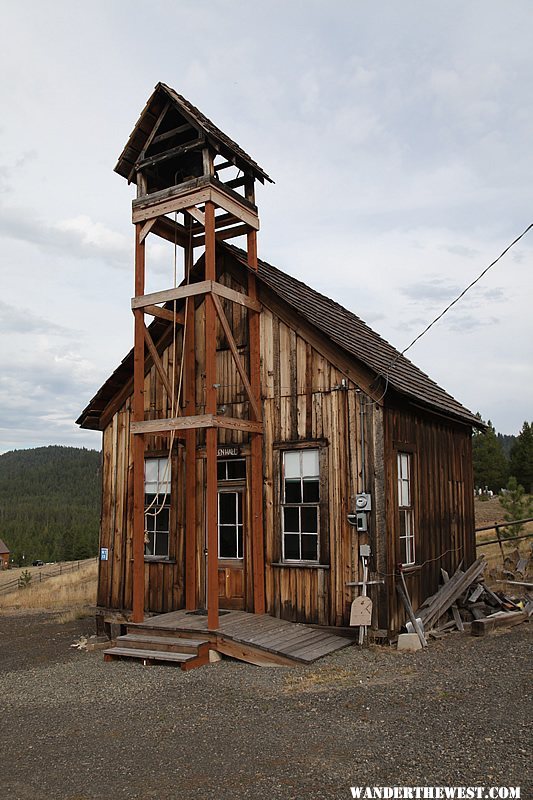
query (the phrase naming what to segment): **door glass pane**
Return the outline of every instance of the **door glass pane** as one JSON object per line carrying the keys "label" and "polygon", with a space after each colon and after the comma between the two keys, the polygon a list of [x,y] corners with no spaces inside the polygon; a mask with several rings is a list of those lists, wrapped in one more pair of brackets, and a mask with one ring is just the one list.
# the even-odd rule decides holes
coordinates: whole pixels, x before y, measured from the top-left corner
{"label": "door glass pane", "polygon": [[224,525],[219,528],[220,545],[219,550],[219,558],[237,558],[237,530],[236,526],[230,525]]}
{"label": "door glass pane", "polygon": [[302,475],[306,477],[314,477],[319,475],[319,455],[318,450],[302,450]]}
{"label": "door glass pane", "polygon": [[219,492],[219,524],[234,523],[237,521],[237,492]]}
{"label": "door glass pane", "polygon": [[243,558],[243,531],[242,526],[239,526],[237,530],[238,544],[238,552],[237,554],[239,558]]}
{"label": "door glass pane", "polygon": [[299,540],[299,536],[294,534],[285,534],[284,539],[285,548],[284,557],[287,559],[300,559]]}

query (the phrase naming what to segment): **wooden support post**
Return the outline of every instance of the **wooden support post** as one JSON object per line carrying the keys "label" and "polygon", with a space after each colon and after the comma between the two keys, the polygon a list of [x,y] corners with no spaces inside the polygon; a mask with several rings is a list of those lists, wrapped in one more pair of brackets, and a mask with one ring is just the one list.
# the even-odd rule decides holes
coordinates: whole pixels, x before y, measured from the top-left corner
{"label": "wooden support post", "polygon": [[[196,430],[187,430],[186,437],[185,466],[186,470],[185,547],[185,604],[187,610],[194,610],[198,604],[196,521],[196,447],[197,437]],[[185,349],[185,367],[184,371],[185,383],[185,416],[196,416],[196,375],[195,352],[195,310],[194,297],[190,297],[186,302],[185,337],[183,345]],[[185,248],[185,270],[187,281],[189,281],[193,260],[193,251],[192,244],[188,244]],[[193,224],[190,219],[189,225]]]}
{"label": "wooden support post", "polygon": [[[206,511],[207,533],[207,572],[208,628],[215,631],[219,625],[218,604],[218,509],[217,482],[217,429],[213,427],[206,430]],[[205,348],[206,370],[206,397],[205,412],[209,414],[217,414],[217,391],[215,385],[217,381],[216,360],[216,309],[210,292],[205,298]],[[215,232],[215,205],[208,201],[205,206],[205,279],[214,281],[216,277]]]}
{"label": "wooden support post", "polygon": [[[136,435],[132,437],[133,459],[133,589],[132,622],[142,622],[144,618],[144,454],[144,435]],[[134,311],[134,378],[133,401],[133,421],[140,422],[144,420],[144,368],[145,362],[144,313],[142,308]],[[136,224],[135,229],[135,296],[144,294],[145,274],[145,245],[141,238],[141,224]]]}
{"label": "wooden support post", "polygon": [[[261,434],[251,434],[251,500],[252,522],[252,557],[254,600],[254,612],[258,614],[265,614],[264,540],[263,511],[263,438]],[[259,313],[248,309],[249,329],[250,357],[250,383],[252,392],[260,409],[261,403],[260,365],[260,318]],[[257,236],[255,230],[250,230],[247,236],[247,258],[249,267],[253,270],[257,271]],[[248,274],[248,296],[257,301],[257,287],[255,274],[251,270]]]}

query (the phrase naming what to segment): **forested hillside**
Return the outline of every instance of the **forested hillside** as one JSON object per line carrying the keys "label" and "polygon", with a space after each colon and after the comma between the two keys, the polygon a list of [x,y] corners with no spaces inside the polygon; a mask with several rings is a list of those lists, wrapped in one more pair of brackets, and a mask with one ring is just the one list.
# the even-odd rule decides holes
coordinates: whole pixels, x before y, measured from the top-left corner
{"label": "forested hillside", "polygon": [[63,446],[50,446],[39,448],[13,451],[0,455],[0,537],[5,543],[18,563],[30,563],[34,560],[53,561],[86,558],[97,554],[100,510],[100,453],[96,451]]}

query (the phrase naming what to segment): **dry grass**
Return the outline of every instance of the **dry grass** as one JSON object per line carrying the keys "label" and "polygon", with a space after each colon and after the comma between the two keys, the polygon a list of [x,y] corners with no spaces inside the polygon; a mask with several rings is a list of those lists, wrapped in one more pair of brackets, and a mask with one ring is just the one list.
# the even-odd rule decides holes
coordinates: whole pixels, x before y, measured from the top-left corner
{"label": "dry grass", "polygon": [[[65,609],[65,616],[70,619],[74,619],[84,615],[84,610],[96,604],[97,572],[97,564],[94,559],[90,562],[82,564],[79,570],[47,579],[41,583],[31,583],[26,587],[0,597],[0,609]],[[68,621],[66,617],[63,621]]]}

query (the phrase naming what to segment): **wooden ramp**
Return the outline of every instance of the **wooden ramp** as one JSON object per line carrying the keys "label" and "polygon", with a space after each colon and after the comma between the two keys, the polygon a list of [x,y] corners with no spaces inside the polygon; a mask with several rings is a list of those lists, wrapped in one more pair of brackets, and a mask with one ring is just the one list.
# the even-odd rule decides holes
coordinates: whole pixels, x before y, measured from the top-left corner
{"label": "wooden ramp", "polygon": [[[205,647],[231,657],[261,666],[309,664],[322,657],[353,644],[353,640],[336,635],[328,631],[282,620],[266,615],[258,615],[240,611],[221,611],[218,630],[210,630],[207,626],[207,615],[180,610],[148,618],[142,623],[128,623],[127,636],[119,637],[116,647],[105,651],[106,660],[127,657],[141,659],[147,663],[153,661],[178,661],[176,656],[181,650],[179,643],[192,639],[202,643],[203,649],[198,660],[190,657],[182,668],[189,669],[207,662]],[[174,656],[166,659],[165,654]]]}

